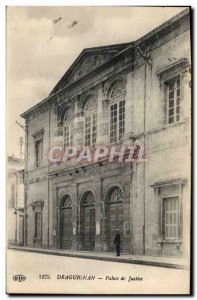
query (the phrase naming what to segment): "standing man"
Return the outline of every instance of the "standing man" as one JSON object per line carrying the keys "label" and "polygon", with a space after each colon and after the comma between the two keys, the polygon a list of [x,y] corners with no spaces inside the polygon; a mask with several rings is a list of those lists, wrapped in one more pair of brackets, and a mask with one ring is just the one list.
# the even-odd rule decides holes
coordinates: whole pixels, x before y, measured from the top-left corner
{"label": "standing man", "polygon": [[117,252],[116,256],[120,256],[120,236],[119,229],[116,229],[116,234],[114,240],[114,244],[116,247],[116,254]]}

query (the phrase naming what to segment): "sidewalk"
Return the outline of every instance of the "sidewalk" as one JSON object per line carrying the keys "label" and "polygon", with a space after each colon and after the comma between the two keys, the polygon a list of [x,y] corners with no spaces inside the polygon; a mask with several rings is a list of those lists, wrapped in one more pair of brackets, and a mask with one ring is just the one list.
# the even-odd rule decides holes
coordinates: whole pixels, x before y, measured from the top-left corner
{"label": "sidewalk", "polygon": [[153,266],[170,268],[185,269],[189,269],[189,264],[188,260],[182,258],[149,256],[139,255],[123,254],[122,253],[120,257],[116,257],[114,253],[108,252],[97,252],[77,251],[56,249],[52,249],[34,248],[20,246],[10,245],[9,244],[8,249],[16,250],[25,251],[44,254],[56,255],[63,256],[81,258],[86,259],[90,259],[106,261],[111,261],[125,263],[137,264]]}

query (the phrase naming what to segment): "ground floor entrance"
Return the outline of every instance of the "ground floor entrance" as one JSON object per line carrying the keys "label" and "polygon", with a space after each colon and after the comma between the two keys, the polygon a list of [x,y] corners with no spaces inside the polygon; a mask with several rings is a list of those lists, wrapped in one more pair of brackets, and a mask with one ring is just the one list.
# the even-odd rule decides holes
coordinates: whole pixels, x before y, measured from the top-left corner
{"label": "ground floor entrance", "polygon": [[121,238],[121,252],[123,249],[123,222],[124,218],[123,213],[123,197],[121,189],[118,187],[113,187],[115,188],[111,189],[107,195],[106,200],[106,234],[108,242],[108,250],[113,252],[114,248],[114,240],[116,229],[119,229],[120,234]]}
{"label": "ground floor entrance", "polygon": [[63,249],[71,249],[72,243],[72,203],[70,197],[66,195],[62,199],[60,209],[60,248]]}
{"label": "ground floor entrance", "polygon": [[87,250],[94,251],[95,245],[95,200],[93,195],[91,192],[87,192],[84,196],[82,200],[81,207],[81,238],[82,246],[83,250]]}

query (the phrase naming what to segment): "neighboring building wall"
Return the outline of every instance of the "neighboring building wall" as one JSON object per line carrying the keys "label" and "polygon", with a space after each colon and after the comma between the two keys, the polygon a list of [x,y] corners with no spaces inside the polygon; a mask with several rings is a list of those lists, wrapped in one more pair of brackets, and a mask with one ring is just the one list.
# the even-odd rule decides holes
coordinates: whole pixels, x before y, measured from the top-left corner
{"label": "neighboring building wall", "polygon": [[[146,131],[145,149],[146,153],[145,174],[143,165],[139,166],[137,171],[138,183],[144,185],[144,175],[145,177],[145,242],[146,254],[180,255],[179,254],[189,255],[189,238],[190,218],[189,214],[190,202],[190,151],[191,147],[190,136],[190,131],[191,113],[189,108],[191,107],[191,97],[190,76],[188,68],[185,67],[190,64],[190,34],[188,22],[183,22],[181,27],[174,31],[159,39],[150,46],[151,66],[147,64],[146,69],[146,96],[144,91],[145,65],[136,67],[135,71],[134,98],[133,110],[134,122],[134,133],[143,133],[144,117],[143,109],[144,105],[144,96],[146,100],[145,105],[146,117],[145,115]],[[155,197],[155,192],[151,185],[159,181],[171,180],[171,185],[176,178],[185,178],[188,182],[176,184],[174,189],[178,188],[182,190],[177,193],[182,198],[184,194],[183,209],[183,215],[185,233],[183,233],[184,243],[171,243],[170,247],[166,242],[160,243],[161,239],[158,226],[160,215],[159,197]],[[162,83],[162,71],[168,68],[166,74],[166,80],[181,74],[181,123],[166,125],[163,111],[164,87]],[[133,244],[140,244],[140,239],[143,223],[138,214],[134,214],[134,221],[135,226]],[[143,189],[140,194],[136,197],[137,205],[143,208],[143,203],[139,204],[139,199],[143,199]],[[183,59],[187,59],[186,66],[180,66]],[[141,249],[134,249],[137,254]],[[173,245],[175,251],[170,251]],[[140,213],[140,209],[133,209]],[[168,246],[169,250],[165,250]],[[141,138],[143,141],[143,134]]]}
{"label": "neighboring building wall", "polygon": [[24,161],[13,156],[8,156],[8,166],[7,189],[7,231],[8,243],[11,244],[24,245],[24,168]]}

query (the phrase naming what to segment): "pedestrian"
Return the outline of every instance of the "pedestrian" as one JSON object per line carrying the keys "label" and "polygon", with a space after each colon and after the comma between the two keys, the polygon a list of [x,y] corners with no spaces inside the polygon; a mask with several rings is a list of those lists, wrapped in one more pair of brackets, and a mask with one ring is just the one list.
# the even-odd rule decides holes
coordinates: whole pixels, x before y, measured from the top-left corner
{"label": "pedestrian", "polygon": [[116,256],[120,256],[120,236],[119,229],[116,229],[116,234],[114,240],[114,244],[116,247]]}

